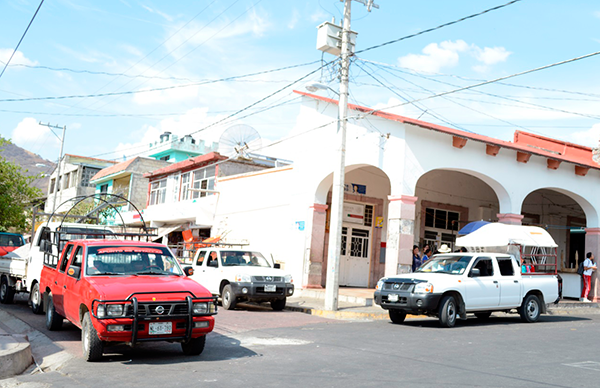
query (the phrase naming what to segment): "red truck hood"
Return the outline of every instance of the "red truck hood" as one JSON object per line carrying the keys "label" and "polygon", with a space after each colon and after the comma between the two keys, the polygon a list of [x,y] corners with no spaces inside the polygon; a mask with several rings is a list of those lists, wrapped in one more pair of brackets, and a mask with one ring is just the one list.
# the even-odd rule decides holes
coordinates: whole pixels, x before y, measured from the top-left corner
{"label": "red truck hood", "polygon": [[99,298],[105,300],[123,300],[128,298],[132,294],[137,293],[138,300],[143,301],[153,300],[153,296],[157,300],[165,301],[172,300],[180,300],[184,298],[188,295],[198,297],[211,297],[212,295],[208,290],[196,282],[184,276],[164,276],[141,275],[137,276],[109,276],[87,277],[89,283],[98,293]]}

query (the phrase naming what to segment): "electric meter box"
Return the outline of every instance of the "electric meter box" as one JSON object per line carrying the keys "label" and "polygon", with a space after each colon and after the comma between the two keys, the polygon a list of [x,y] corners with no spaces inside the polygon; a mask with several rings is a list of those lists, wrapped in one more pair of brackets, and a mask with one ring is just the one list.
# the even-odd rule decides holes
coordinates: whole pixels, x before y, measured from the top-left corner
{"label": "electric meter box", "polygon": [[[337,56],[340,56],[341,52],[342,38],[342,27],[329,22],[325,22],[318,26],[317,47],[318,50]],[[355,53],[355,46],[357,33],[350,30],[349,39],[350,46],[348,50],[352,53]]]}

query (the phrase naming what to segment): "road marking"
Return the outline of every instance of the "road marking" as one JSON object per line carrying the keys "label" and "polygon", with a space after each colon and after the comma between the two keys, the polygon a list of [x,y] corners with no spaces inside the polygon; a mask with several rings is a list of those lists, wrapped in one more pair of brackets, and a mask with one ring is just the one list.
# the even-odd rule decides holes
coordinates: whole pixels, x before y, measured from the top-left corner
{"label": "road marking", "polygon": [[600,362],[588,361],[584,361],[586,362],[582,362],[570,364],[564,364],[562,365],[573,367],[592,370],[600,372]]}
{"label": "road marking", "polygon": [[299,339],[284,338],[272,337],[268,338],[248,337],[244,337],[242,338],[238,338],[241,346],[283,346],[289,346],[304,345],[312,343],[312,341],[301,340]]}

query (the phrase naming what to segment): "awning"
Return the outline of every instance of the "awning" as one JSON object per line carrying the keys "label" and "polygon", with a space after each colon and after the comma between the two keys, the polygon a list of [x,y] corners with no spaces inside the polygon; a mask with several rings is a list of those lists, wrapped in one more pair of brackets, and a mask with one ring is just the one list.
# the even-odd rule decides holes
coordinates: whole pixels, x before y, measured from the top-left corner
{"label": "awning", "polygon": [[490,223],[480,227],[480,228],[465,236],[458,237],[456,241],[456,246],[469,247],[501,247],[516,244],[524,246],[551,247],[557,247],[557,245],[548,232],[542,228],[533,226],[511,225],[500,223]]}
{"label": "awning", "polygon": [[158,235],[155,237],[153,237],[153,241],[156,241],[161,239],[165,236],[178,229],[182,227],[185,224],[176,224],[174,225],[167,225],[163,227],[159,227],[158,230]]}

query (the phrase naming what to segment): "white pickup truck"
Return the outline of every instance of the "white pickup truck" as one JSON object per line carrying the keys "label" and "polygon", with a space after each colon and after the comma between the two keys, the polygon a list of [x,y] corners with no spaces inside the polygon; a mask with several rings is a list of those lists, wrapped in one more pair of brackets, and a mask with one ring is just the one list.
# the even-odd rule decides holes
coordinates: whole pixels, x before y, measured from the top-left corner
{"label": "white pickup truck", "polygon": [[286,304],[286,298],[293,295],[294,289],[292,276],[281,270],[279,264],[272,263],[259,252],[252,250],[216,247],[200,248],[196,253],[192,264],[194,271],[192,278],[206,288],[213,294],[221,297],[223,307],[228,310],[234,309],[238,301],[270,302],[272,309],[278,311],[283,310]]}
{"label": "white pickup truck", "polygon": [[34,313],[39,314],[43,313],[43,306],[39,286],[40,277],[43,266],[44,252],[48,252],[57,255],[57,252],[49,252],[53,247],[50,241],[52,231],[59,229],[66,233],[69,239],[95,238],[113,234],[106,226],[71,223],[52,222],[40,224],[31,242],[17,249],[0,258],[0,302],[5,304],[12,303],[15,293],[24,292],[30,292],[29,302]]}
{"label": "white pickup truck", "polygon": [[541,314],[546,312],[546,304],[559,302],[559,282],[556,275],[528,274],[521,274],[521,265],[513,255],[498,253],[472,253],[454,253],[437,255],[424,264],[416,272],[379,279],[375,293],[375,303],[388,310],[391,321],[395,323],[402,323],[408,313],[425,315],[438,317],[441,327],[453,327],[458,319],[467,319],[467,313],[474,313],[478,318],[486,319],[495,311],[509,311],[516,309],[524,322],[536,322]]}

